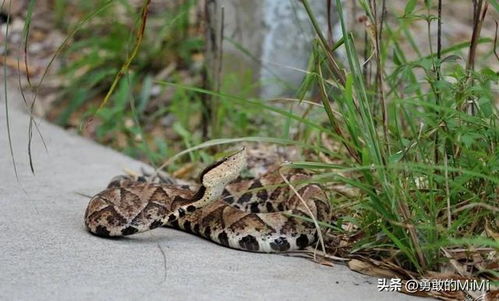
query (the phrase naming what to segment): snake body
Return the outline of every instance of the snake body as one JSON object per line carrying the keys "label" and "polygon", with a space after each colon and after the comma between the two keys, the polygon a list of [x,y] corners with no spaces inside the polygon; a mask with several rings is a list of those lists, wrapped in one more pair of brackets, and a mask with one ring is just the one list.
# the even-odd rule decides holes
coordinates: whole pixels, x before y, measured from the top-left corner
{"label": "snake body", "polygon": [[[90,200],[85,215],[85,225],[90,232],[98,236],[109,237],[129,235],[150,230],[162,226],[174,227],[231,248],[257,252],[281,252],[305,248],[317,240],[317,230],[310,218],[314,218],[320,221],[328,221],[331,213],[329,202],[323,190],[316,184],[299,184],[295,187],[300,197],[287,185],[278,171],[270,172],[257,179],[247,180],[236,180],[246,164],[246,154],[244,150],[217,162],[204,170],[200,178],[201,185],[197,191],[177,185],[150,183],[131,180],[117,181],[110,184],[107,189],[97,194]],[[298,172],[293,172],[283,175],[289,183],[305,183],[309,176]]]}

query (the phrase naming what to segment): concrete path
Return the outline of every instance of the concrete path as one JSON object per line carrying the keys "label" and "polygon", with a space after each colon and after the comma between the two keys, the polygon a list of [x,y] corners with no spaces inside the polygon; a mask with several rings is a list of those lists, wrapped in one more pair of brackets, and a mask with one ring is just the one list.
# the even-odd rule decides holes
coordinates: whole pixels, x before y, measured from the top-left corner
{"label": "concrete path", "polygon": [[377,279],[355,273],[338,264],[333,267],[321,266],[306,259],[264,254],[257,254],[227,249],[194,236],[170,229],[160,229],[123,239],[103,239],[88,234],[83,227],[83,215],[88,199],[76,193],[94,194],[103,189],[109,180],[125,168],[138,169],[142,164],[129,158],[42,121],[38,122],[48,147],[48,154],[44,149],[38,136],[34,134],[33,149],[36,175],[30,174],[27,155],[28,117],[23,111],[17,88],[11,84],[9,97],[12,140],[19,177],[16,181],[9,152],[5,119],[5,103],[3,87],[0,94],[0,300],[159,300],[412,300],[416,298],[397,293],[377,292]]}

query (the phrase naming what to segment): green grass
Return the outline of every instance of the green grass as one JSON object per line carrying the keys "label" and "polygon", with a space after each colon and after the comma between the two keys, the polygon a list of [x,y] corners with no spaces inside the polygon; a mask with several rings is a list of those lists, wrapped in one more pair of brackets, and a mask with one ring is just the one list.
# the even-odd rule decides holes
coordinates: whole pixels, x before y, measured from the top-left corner
{"label": "green grass", "polygon": [[[413,50],[419,57],[412,61],[406,59],[399,43],[400,35],[414,41],[410,29],[412,22],[423,20],[432,24],[437,21],[435,15],[424,15],[424,9],[417,10],[409,5],[397,21],[400,26],[387,28],[385,34],[379,38],[379,66],[373,58],[374,70],[379,70],[384,84],[382,89],[375,79],[368,81],[359,54],[364,51],[357,45],[359,39],[346,26],[339,13],[344,38],[341,42],[347,58],[346,67],[331,57],[331,47],[320,37],[315,45],[309,72],[304,82],[301,99],[317,88],[323,105],[310,109],[314,117],[304,117],[293,110],[298,103],[291,101],[288,109],[277,108],[265,101],[212,92],[192,87],[182,87],[191,91],[210,94],[223,103],[228,101],[235,112],[255,118],[251,108],[257,108],[264,120],[275,115],[271,138],[253,137],[209,141],[187,151],[216,145],[244,141],[270,141],[274,143],[295,145],[313,154],[321,153],[332,158],[340,158],[344,163],[340,166],[319,161],[297,162],[293,166],[317,170],[316,180],[326,183],[341,183],[359,190],[360,194],[357,201],[337,223],[348,222],[355,224],[362,234],[351,251],[376,257],[389,258],[405,269],[422,273],[431,270],[437,270],[447,261],[441,249],[484,247],[499,248],[499,244],[491,237],[484,235],[485,227],[494,227],[498,212],[499,157],[497,149],[499,135],[497,110],[492,86],[497,84],[497,73],[486,67],[476,71],[465,67],[460,51],[470,47],[470,42],[455,45],[431,54],[423,49]],[[232,116],[223,116],[225,128],[233,129],[224,136],[234,135],[242,128]],[[343,143],[343,154],[334,153],[322,144],[324,138]],[[287,140],[289,132],[277,130],[290,125],[301,129],[298,141]],[[344,198],[333,200],[336,206],[348,205],[352,201]],[[264,122],[259,129],[259,135],[266,137],[268,129]],[[364,3],[367,16],[374,16],[368,5]],[[491,39],[479,39],[477,43],[492,43]],[[469,103],[474,105],[474,113],[469,113]],[[394,66],[390,68],[383,67],[390,60]],[[349,177],[341,176],[340,171],[349,172]]]}
{"label": "green grass", "polygon": [[[456,246],[456,239],[466,246],[488,245],[497,248],[499,244],[492,238],[481,237],[486,223],[494,224],[497,217],[497,187],[499,183],[499,158],[497,148],[499,134],[495,96],[491,87],[498,79],[497,74],[486,67],[477,71],[465,68],[458,58],[460,46],[444,51],[448,56],[439,58],[437,52],[426,55],[422,49],[415,51],[420,57],[414,62],[408,62],[400,49],[398,34],[410,35],[409,29],[411,22],[422,18],[434,23],[436,16],[418,15],[413,6],[414,1],[408,1],[404,16],[399,17],[400,28],[391,27],[383,37],[379,37],[379,65],[374,63],[385,85],[380,87],[379,82],[367,82],[359,54],[358,39],[346,27],[342,14],[339,14],[348,64],[344,69],[345,81],[335,73],[335,68],[327,59],[329,48],[324,39],[319,42],[314,54],[316,63],[313,69],[331,127],[345,139],[344,145],[353,157],[345,164],[345,168],[356,169],[356,176],[344,182],[362,190],[361,200],[351,218],[364,233],[355,250],[387,249],[385,253],[375,252],[382,256],[395,255],[396,262],[405,268],[423,273],[428,270],[437,270],[444,260],[440,249]],[[321,162],[306,162],[308,168],[329,169],[328,165]],[[324,173],[319,177],[333,181],[343,181],[334,173]],[[374,25],[373,13],[367,3],[362,4]],[[387,60],[394,60],[395,68],[383,68]],[[471,100],[474,105],[474,114],[468,114],[468,104]],[[336,1],[337,6],[341,8],[341,1]],[[331,114],[336,109],[338,114]]]}
{"label": "green grass", "polygon": [[[197,106],[196,95],[183,91],[174,91],[169,107],[160,103],[151,110],[150,105],[153,81],[155,75],[170,64],[174,63],[180,66],[174,69],[171,78],[181,80],[177,73],[192,64],[192,55],[203,50],[203,41],[197,36],[188,34],[189,26],[189,13],[196,1],[189,0],[181,3],[170,10],[151,15],[141,15],[141,11],[132,8],[127,1],[107,1],[98,8],[83,1],[71,5],[63,1],[55,1],[55,11],[57,24],[68,32],[73,41],[64,46],[68,48],[56,54],[64,61],[68,62],[59,72],[60,76],[71,79],[58,98],[62,109],[52,116],[53,120],[61,126],[70,127],[83,127],[89,119],[94,118],[99,121],[93,137],[101,143],[110,145],[131,156],[145,160],[154,165],[176,152],[178,148],[172,148],[163,136],[155,137],[146,132],[151,128],[142,129],[142,124],[151,125],[158,124],[167,113],[174,113],[178,118],[174,127],[175,131],[185,133],[190,126],[187,112],[178,114],[181,109],[185,109],[189,104]],[[70,9],[79,13],[93,22],[72,24],[74,20],[64,18],[64,12]],[[78,126],[71,122],[71,117],[76,115],[82,117],[82,122]],[[184,137],[185,144],[199,143],[196,137]],[[141,27],[145,23],[145,34],[141,34]],[[101,95],[110,94],[103,100]],[[143,6],[148,5],[148,1],[144,1]]]}
{"label": "green grass", "polygon": [[[318,26],[307,73],[295,99],[282,100],[279,107],[271,101],[223,92],[236,82],[251,91],[251,82],[226,75],[219,93],[200,88],[200,84],[185,85],[179,70],[175,70],[168,81],[157,81],[153,77],[166,62],[178,61],[189,67],[192,54],[201,51],[202,41],[188,34],[187,13],[196,1],[186,1],[177,11],[164,13],[164,23],[154,35],[146,32],[140,49],[120,80],[106,105],[97,110],[117,73],[126,65],[136,38],[134,31],[142,19],[123,0],[112,5],[124,5],[137,22],[133,25],[111,18],[113,11],[108,8],[97,17],[94,8],[82,5],[82,12],[101,22],[79,28],[71,47],[63,53],[70,63],[61,72],[71,80],[61,99],[65,104],[55,120],[62,125],[68,125],[70,116],[83,108],[86,118],[92,116],[99,121],[95,134],[98,141],[111,145],[132,156],[143,159],[157,166],[166,161],[168,168],[176,168],[175,160],[187,152],[192,160],[211,160],[214,146],[251,141],[293,145],[301,149],[309,161],[295,162],[293,166],[315,170],[315,180],[328,184],[343,184],[360,192],[354,200],[330,191],[334,208],[343,208],[331,228],[340,231],[342,223],[353,223],[355,232],[341,234],[360,237],[351,247],[351,252],[386,258],[406,269],[420,273],[439,269],[446,260],[441,250],[456,247],[499,247],[499,243],[485,233],[487,226],[497,233],[499,169],[497,93],[497,72],[481,64],[493,55],[493,39],[481,38],[474,42],[491,48],[488,54],[476,59],[476,69],[469,68],[466,51],[473,42],[467,42],[431,50],[419,48],[411,29],[415,21],[437,26],[438,14],[435,1],[425,1],[422,7],[409,0],[403,14],[392,18],[390,27],[385,24],[383,34],[366,38],[347,27],[341,12],[341,1],[336,1],[343,37],[334,45],[329,45]],[[200,115],[202,94],[216,101],[211,141],[202,141],[200,130]],[[150,111],[153,85],[160,85],[163,91],[170,91],[169,100]],[[359,1],[371,23],[379,29],[382,18],[374,12],[367,1]],[[56,1],[57,24],[64,24],[64,1]],[[417,58],[407,58],[402,40],[407,41]],[[157,126],[165,115],[175,116],[169,126]],[[153,129],[173,132],[174,137],[154,134]],[[344,63],[334,57],[337,50],[342,50],[346,57]],[[331,150],[330,143],[342,145],[340,151]],[[361,53],[367,53],[372,58],[366,64]],[[331,164],[317,158],[328,158],[340,163]],[[497,10],[497,1],[491,1],[492,6]],[[315,24],[315,17],[310,13],[310,21]],[[306,8],[309,2],[302,0]]]}

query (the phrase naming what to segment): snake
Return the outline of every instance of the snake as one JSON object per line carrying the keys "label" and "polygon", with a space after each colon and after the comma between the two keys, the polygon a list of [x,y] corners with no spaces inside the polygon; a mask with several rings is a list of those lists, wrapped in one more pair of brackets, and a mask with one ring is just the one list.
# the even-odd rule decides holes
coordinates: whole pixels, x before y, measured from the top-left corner
{"label": "snake", "polygon": [[328,222],[331,217],[330,203],[324,190],[319,184],[310,183],[310,175],[304,172],[294,170],[284,173],[277,169],[254,179],[242,179],[239,174],[245,169],[247,158],[245,149],[241,150],[214,163],[203,170],[199,178],[200,185],[196,190],[189,186],[164,183],[155,183],[139,179],[122,178],[111,182],[106,189],[91,198],[84,214],[84,223],[89,233],[102,237],[119,237],[152,230],[159,227],[172,227],[199,236],[226,247],[253,252],[274,253],[305,249],[317,241],[319,235],[316,221]]}

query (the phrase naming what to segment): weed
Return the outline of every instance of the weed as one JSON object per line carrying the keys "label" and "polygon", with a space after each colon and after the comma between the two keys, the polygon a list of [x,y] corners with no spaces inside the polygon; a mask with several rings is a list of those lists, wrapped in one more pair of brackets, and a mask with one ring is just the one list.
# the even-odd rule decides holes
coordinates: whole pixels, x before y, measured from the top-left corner
{"label": "weed", "polygon": [[[437,52],[424,57],[422,49],[417,49],[418,58],[411,62],[406,59],[397,38],[399,33],[410,35],[406,29],[411,23],[423,18],[429,24],[442,19],[440,2],[437,16],[432,15],[433,5],[426,1],[427,14],[418,14],[416,1],[408,1],[403,15],[397,20],[401,27],[385,26],[385,36],[379,33],[384,20],[375,9],[375,1],[360,1],[370,22],[371,48],[377,75],[370,82],[362,66],[371,62],[361,62],[355,36],[344,23],[340,0],[336,1],[343,34],[348,66],[343,68],[345,76],[338,76],[338,64],[330,64],[330,49],[323,37],[315,48],[313,71],[332,130],[342,138],[345,147],[352,157],[345,167],[358,169],[356,176],[344,182],[363,190],[363,195],[351,219],[365,235],[357,243],[355,250],[385,250],[381,256],[394,256],[396,262],[407,269],[419,271],[436,270],[443,261],[440,249],[454,246],[456,238],[475,248],[482,244],[498,246],[492,238],[484,238],[478,246],[474,241],[484,230],[487,223],[494,223],[497,212],[497,186],[499,182],[497,109],[491,86],[498,81],[497,73],[487,68],[475,72],[461,63],[455,50],[443,49],[439,41]],[[338,181],[343,180],[334,173],[325,173],[320,178]],[[327,164],[307,162],[306,167],[328,168]],[[474,32],[474,40],[463,46],[470,47],[479,40]],[[396,64],[391,68],[384,68],[390,58]],[[468,111],[469,105],[474,108],[472,115]],[[335,115],[332,106],[339,112]],[[331,169],[339,167],[331,165]]]}
{"label": "weed", "polygon": [[[390,26],[388,26],[386,1],[364,0],[359,1],[365,15],[365,32],[359,35],[348,28],[343,16],[342,1],[335,0],[343,36],[332,46],[332,37],[325,38],[306,0],[302,0],[318,38],[314,43],[308,71],[295,99],[283,99],[278,107],[271,102],[227,92],[242,80],[225,76],[216,92],[184,84],[180,72],[170,75],[168,82],[154,77],[159,62],[165,60],[164,47],[170,53],[181,52],[174,58],[187,65],[193,53],[202,46],[199,40],[188,38],[186,16],[192,0],[164,19],[172,22],[164,24],[154,37],[146,35],[142,49],[126,69],[128,75],[115,81],[117,89],[109,99],[110,103],[98,110],[92,98],[108,90],[113,78],[123,67],[131,35],[129,24],[117,20],[81,31],[66,54],[68,58],[77,57],[62,72],[73,80],[62,96],[70,102],[56,119],[61,124],[66,125],[72,113],[83,107],[100,119],[95,134],[98,140],[111,144],[131,155],[145,158],[157,165],[180,148],[188,148],[167,161],[169,167],[181,154],[190,153],[192,159],[206,158],[206,152],[192,152],[222,144],[256,141],[298,146],[312,158],[322,159],[296,162],[292,166],[317,170],[316,180],[327,184],[340,183],[359,191],[354,204],[348,198],[331,194],[335,207],[346,209],[331,228],[338,230],[344,222],[354,225],[351,236],[357,238],[350,252],[385,258],[406,269],[422,273],[438,269],[447,261],[442,251],[457,246],[468,248],[490,247],[499,248],[497,241],[488,232],[497,233],[499,158],[497,147],[499,135],[495,88],[498,81],[497,72],[481,64],[495,54],[493,49],[477,58],[477,45],[493,45],[491,38],[479,38],[488,5],[482,1],[473,1],[474,26],[469,41],[445,47],[441,39],[444,26],[441,1],[408,1],[400,15],[390,12]],[[203,142],[198,127],[202,105],[199,94],[210,95],[217,105],[212,113],[214,140]],[[427,28],[429,50],[421,48],[410,27],[423,21]],[[152,103],[152,89],[157,83],[170,93],[168,102]],[[142,129],[159,121],[165,122],[175,135],[175,140],[153,127]],[[338,61],[333,52],[341,47],[345,54],[345,62]],[[438,30],[435,50],[430,28],[436,24]],[[341,145],[340,151],[331,148],[331,140]],[[162,120],[165,113],[174,116],[173,120]],[[489,1],[497,11],[497,1]]]}

